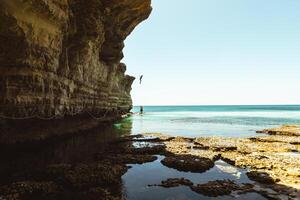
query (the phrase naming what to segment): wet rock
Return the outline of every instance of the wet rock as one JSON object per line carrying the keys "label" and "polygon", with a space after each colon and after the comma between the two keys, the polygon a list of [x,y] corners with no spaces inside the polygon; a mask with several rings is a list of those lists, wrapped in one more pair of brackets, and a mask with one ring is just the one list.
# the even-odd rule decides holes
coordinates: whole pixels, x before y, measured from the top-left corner
{"label": "wet rock", "polygon": [[155,137],[159,139],[159,142],[167,142],[173,140],[175,137],[159,133],[146,133],[144,134],[143,135],[143,136],[148,137]]}
{"label": "wet rock", "polygon": [[72,170],[72,165],[68,164],[55,164],[48,166],[46,169],[46,171],[47,177],[54,178],[56,179],[61,177],[68,173],[68,172]]}
{"label": "wet rock", "polygon": [[143,135],[139,134],[135,135],[130,135],[122,136],[119,138],[118,138],[111,143],[115,144],[127,142],[130,142],[136,140],[137,140],[143,137]]}
{"label": "wet rock", "polygon": [[61,192],[61,188],[53,182],[46,182],[28,181],[25,181],[21,182],[16,182],[9,185],[4,186],[0,187],[0,199],[8,200],[27,199],[43,199],[47,200],[50,199],[54,199],[57,194]]}
{"label": "wet rock", "polygon": [[230,180],[218,180],[214,181],[211,181],[207,183],[203,184],[199,184],[195,186],[191,186],[191,188],[193,191],[206,196],[215,197],[225,195],[230,195],[232,191],[239,190],[241,190],[241,186],[237,185],[237,184]]}
{"label": "wet rock", "polygon": [[107,160],[113,163],[126,164],[141,164],[149,162],[152,162],[156,160],[157,158],[156,156],[152,155],[144,155],[126,154],[114,154],[110,155],[101,155],[103,156],[102,158]]}
{"label": "wet rock", "polygon": [[85,192],[83,192],[79,195],[79,199],[82,200],[115,200],[123,200],[125,199],[121,197],[122,195],[115,196],[117,195],[115,194],[113,194],[106,189],[104,189],[99,187],[97,188],[92,188]]}
{"label": "wet rock", "polygon": [[161,182],[161,184],[157,185],[148,185],[151,186],[159,186],[167,188],[177,187],[182,185],[187,186],[192,186],[193,184],[190,180],[183,178],[170,178],[166,180]]}
{"label": "wet rock", "polygon": [[237,149],[237,147],[235,146],[214,146],[210,148],[214,151],[221,152],[232,151],[236,151]]}
{"label": "wet rock", "polygon": [[190,143],[194,141],[194,138],[190,138],[177,136],[177,137],[174,138],[169,141],[174,142],[183,142]]}
{"label": "wet rock", "polygon": [[300,136],[300,125],[284,125],[278,128],[266,129],[258,131],[256,132],[259,133],[263,133],[271,135],[279,135],[296,136]]}
{"label": "wet rock", "polygon": [[275,142],[279,142],[275,140],[270,140],[263,138],[253,137],[248,139],[252,142],[271,142],[269,143]]}
{"label": "wet rock", "polygon": [[236,162],[234,160],[224,157],[223,158],[220,154],[220,159],[231,165],[235,166]]}
{"label": "wet rock", "polygon": [[180,171],[191,172],[204,172],[213,167],[214,166],[214,162],[210,159],[202,157],[195,156],[189,155],[175,155],[173,156],[169,156],[164,158],[161,162],[164,165],[168,167],[176,169]]}
{"label": "wet rock", "polygon": [[296,136],[278,135],[271,135],[267,136],[253,137],[249,138],[250,141],[257,143],[257,142],[266,143],[287,143],[295,145],[300,144],[300,137]]}
{"label": "wet rock", "polygon": [[151,155],[157,154],[161,154],[161,155],[165,153],[165,147],[166,149],[165,145],[156,145],[152,146],[147,146],[139,148],[134,147],[126,149],[126,153],[133,154],[153,154]]}
{"label": "wet rock", "polygon": [[280,194],[287,195],[293,198],[300,197],[300,190],[299,188],[289,187],[284,185],[278,184],[273,184],[275,185],[271,185],[272,190],[276,191],[277,194]]}
{"label": "wet rock", "polygon": [[128,168],[124,165],[119,164],[115,164],[105,161],[101,161],[103,162],[84,164],[78,164],[73,166],[67,165],[59,165],[53,166],[48,168],[48,173],[51,177],[56,178],[56,180],[61,182],[67,187],[78,189],[82,189],[99,186],[105,186],[113,184],[119,184],[121,180],[120,181],[120,177],[126,172]]}
{"label": "wet rock", "polygon": [[165,142],[173,140],[175,137],[170,136],[161,134],[159,133],[144,133],[146,134],[141,134],[126,136],[122,137],[120,141],[124,141],[141,142],[154,142],[152,143],[159,142]]}
{"label": "wet rock", "polygon": [[169,156],[176,155],[185,155],[189,154],[194,156],[205,157],[214,161],[218,159],[221,159],[229,163],[238,167],[245,168],[249,167],[253,170],[257,170],[272,174],[273,179],[280,179],[280,184],[296,185],[300,186],[300,156],[296,153],[300,151],[300,137],[296,136],[278,135],[272,135],[268,136],[263,136],[247,138],[236,138],[214,137],[205,137],[195,138],[193,143],[188,144],[185,142],[175,142],[171,140],[163,142],[166,146],[166,150]]}
{"label": "wet rock", "polygon": [[150,136],[143,135],[138,136],[140,137],[133,137],[131,141],[142,142],[159,142],[162,140],[158,137],[149,135]]}
{"label": "wet rock", "polygon": [[208,138],[196,138],[194,143],[196,147],[196,148],[203,149],[209,149],[213,151],[220,152],[232,151],[236,151],[237,149],[236,142],[237,144],[237,139],[231,138],[212,137]]}
{"label": "wet rock", "polygon": [[252,171],[246,173],[249,178],[250,179],[254,181],[255,181],[265,184],[273,184],[279,181],[280,180],[275,180],[268,174],[264,172]]}
{"label": "wet rock", "polygon": [[194,149],[207,150],[210,148],[208,146],[204,146],[203,144],[196,142],[194,142],[192,146],[190,148]]}

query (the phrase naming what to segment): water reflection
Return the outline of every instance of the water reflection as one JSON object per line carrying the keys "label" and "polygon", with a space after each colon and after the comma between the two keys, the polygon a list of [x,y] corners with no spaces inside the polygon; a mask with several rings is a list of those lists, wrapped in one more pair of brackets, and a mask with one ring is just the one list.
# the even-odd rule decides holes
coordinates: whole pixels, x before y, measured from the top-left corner
{"label": "water reflection", "polygon": [[257,193],[250,193],[237,196],[224,196],[217,198],[207,197],[196,193],[190,190],[190,188],[186,186],[182,186],[174,188],[150,187],[147,185],[152,185],[159,184],[160,182],[169,178],[185,178],[191,180],[195,184],[201,184],[209,182],[209,181],[226,179],[233,180],[238,183],[252,183],[245,174],[246,170],[237,168],[221,160],[216,161],[214,167],[203,173],[180,172],[180,171],[174,169],[168,168],[161,164],[161,161],[165,156],[156,156],[159,158],[155,161],[150,163],[130,165],[131,169],[122,177],[124,186],[124,193],[127,200],[139,200],[141,199],[146,200],[161,199],[172,200],[170,199],[178,200],[219,199],[255,199],[259,200],[261,199],[266,199]]}
{"label": "water reflection", "polygon": [[[121,136],[132,134],[132,118],[128,118],[118,123],[98,127],[83,134],[77,135],[67,138],[61,138],[40,144],[19,146],[20,147],[2,147],[0,150],[1,161],[0,170],[0,186],[9,184],[17,181],[32,180],[39,180],[39,173],[44,170],[50,165],[68,164],[77,165],[81,163],[89,164],[98,161],[96,154],[109,152],[114,148],[118,148],[118,146],[113,146],[113,142]],[[117,191],[121,191],[123,187],[123,192],[127,200],[142,200],[164,199],[168,200],[219,199],[233,199],[233,196],[223,196],[219,198],[212,198],[203,196],[192,191],[188,187],[182,186],[174,188],[148,187],[151,184],[158,184],[163,180],[170,178],[186,178],[190,180],[195,184],[205,183],[209,181],[227,179],[233,180],[239,183],[247,183],[251,182],[245,174],[245,170],[234,167],[220,160],[216,162],[214,167],[204,173],[197,173],[181,172],[166,167],[160,163],[164,156],[158,156],[156,161],[140,165],[136,164],[128,166],[132,167],[122,176],[123,185],[115,185]],[[249,193],[238,196],[238,199],[255,199],[259,200],[265,198],[255,193]],[[135,142],[130,142],[133,147],[140,148],[152,146],[151,143],[144,142],[137,139]]]}
{"label": "water reflection", "polygon": [[14,181],[17,179],[24,179],[25,174],[32,174],[32,171],[36,169],[42,169],[51,164],[72,164],[94,162],[96,153],[103,152],[110,148],[110,142],[123,135],[129,135],[131,134],[130,130],[132,126],[132,122],[129,120],[122,123],[122,128],[117,128],[113,125],[107,124],[81,134],[66,138],[58,138],[57,140],[44,142],[39,144],[26,144],[21,146],[1,147],[0,152],[1,159],[0,172],[0,182],[2,184]]}

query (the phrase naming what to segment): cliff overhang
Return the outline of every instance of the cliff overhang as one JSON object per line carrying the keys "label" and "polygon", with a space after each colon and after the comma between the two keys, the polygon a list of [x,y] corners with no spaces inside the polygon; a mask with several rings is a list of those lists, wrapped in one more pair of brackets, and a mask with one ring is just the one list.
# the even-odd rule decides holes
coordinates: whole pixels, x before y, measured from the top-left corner
{"label": "cliff overhang", "polygon": [[23,0],[1,0],[0,6],[0,117],[11,120],[32,119],[48,120],[81,115],[89,115],[95,118],[117,118],[126,113],[133,107],[130,93],[134,77],[125,74],[126,65],[120,62],[123,57],[124,40],[140,22],[148,18],[151,12],[151,0]]}

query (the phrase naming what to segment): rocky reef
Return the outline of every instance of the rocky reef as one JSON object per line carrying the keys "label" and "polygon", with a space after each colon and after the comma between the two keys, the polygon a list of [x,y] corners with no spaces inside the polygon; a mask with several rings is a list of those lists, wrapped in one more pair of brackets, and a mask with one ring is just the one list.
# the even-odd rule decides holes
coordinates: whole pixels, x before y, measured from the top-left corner
{"label": "rocky reef", "polygon": [[257,131],[257,133],[262,133],[272,135],[279,135],[296,136],[300,136],[300,125],[284,125],[282,126],[277,128],[273,128],[261,130]]}
{"label": "rocky reef", "polygon": [[164,199],[166,193],[171,198],[175,199],[179,196],[190,196],[194,199],[203,199],[216,197],[220,199],[272,199],[280,200],[285,199],[298,200],[300,195],[300,185],[299,178],[300,160],[299,153],[300,149],[298,136],[260,136],[248,138],[202,137],[195,138],[176,137],[155,133],[139,135],[130,135],[130,132],[112,134],[110,125],[107,130],[100,134],[98,129],[89,134],[74,135],[66,139],[44,144],[38,146],[30,145],[20,149],[2,148],[0,152],[1,161],[0,172],[0,199],[76,199],[80,200],[91,199],[112,199],[116,200],[149,199]]}
{"label": "rocky reef", "polygon": [[120,62],[123,57],[122,49],[126,38],[140,22],[146,19],[151,12],[151,0],[50,0],[1,0],[0,5],[0,107],[1,116],[17,119],[31,118],[36,117],[46,119],[58,117],[78,115],[88,112],[95,116],[111,115],[118,116],[129,111],[132,106],[130,91],[134,77],[125,75],[126,65]]}
{"label": "rocky reef", "polygon": [[[205,137],[191,138],[167,136],[159,133],[151,133],[145,134],[146,137],[152,138],[152,142],[163,142],[165,145],[165,153],[166,157],[160,162],[164,165],[168,164],[168,168],[174,168],[180,171],[195,171],[202,173],[214,166],[214,161],[221,160],[239,168],[249,170],[246,174],[249,179],[255,182],[255,184],[244,183],[239,185],[229,180],[218,180],[196,185],[189,180],[184,178],[172,178],[162,181],[161,184],[149,185],[152,186],[159,186],[167,188],[176,187],[180,185],[189,186],[191,190],[197,193],[212,197],[235,193],[240,194],[252,192],[256,192],[269,199],[297,199],[300,195],[300,170],[300,155],[299,136],[294,135],[298,132],[295,128],[300,126],[288,126],[294,127],[294,131],[291,130],[289,134],[261,136],[246,138],[210,137]],[[274,130],[281,130],[280,127]]]}

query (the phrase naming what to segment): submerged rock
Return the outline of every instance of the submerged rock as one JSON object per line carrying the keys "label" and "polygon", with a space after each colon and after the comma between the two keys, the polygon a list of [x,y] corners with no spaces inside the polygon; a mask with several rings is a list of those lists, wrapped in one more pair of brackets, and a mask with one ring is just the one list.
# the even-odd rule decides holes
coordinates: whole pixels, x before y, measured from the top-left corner
{"label": "submerged rock", "polygon": [[[19,195],[17,199],[26,199],[27,196],[31,197],[36,196],[40,199],[72,199],[76,200],[91,199],[98,199],[119,200],[123,198],[122,193],[122,177],[131,166],[126,164],[141,164],[155,161],[158,153],[165,156],[161,163],[170,168],[186,172],[201,173],[213,167],[216,160],[221,159],[238,167],[249,168],[253,170],[246,174],[255,183],[247,184],[242,184],[228,180],[218,180],[196,185],[186,178],[184,173],[178,172],[182,178],[175,178],[171,177],[154,186],[169,187],[188,186],[196,193],[212,197],[224,195],[238,196],[247,193],[256,192],[270,199],[295,199],[300,195],[298,187],[300,182],[300,157],[298,153],[300,148],[299,144],[291,144],[298,141],[299,137],[295,136],[267,136],[251,138],[197,138],[192,142],[188,142],[184,139],[178,139],[174,140],[167,137],[163,140],[159,137],[127,136],[125,140],[115,142],[111,141],[107,147],[100,147],[101,151],[94,151],[87,159],[83,158],[75,159],[75,163],[70,159],[65,159],[66,153],[58,154],[59,158],[37,165],[37,169],[29,169],[18,171],[5,179],[0,187],[0,199],[8,199],[14,195]],[[141,165],[133,166],[131,170],[140,169],[148,170],[147,166],[162,166],[156,162],[148,165]],[[232,171],[216,165],[218,172],[232,174]],[[232,149],[213,149],[213,147],[236,147],[236,150]],[[201,149],[193,148],[192,144],[209,147]],[[27,186],[19,186],[19,182],[26,182]],[[70,163],[60,163],[62,157],[65,161]],[[24,157],[17,163],[24,163]],[[143,182],[145,187],[149,182]],[[205,173],[200,175],[205,177]],[[138,171],[142,177],[143,174]]]}
{"label": "submerged rock", "polygon": [[156,156],[152,155],[144,155],[126,154],[112,154],[110,155],[103,155],[103,157],[102,158],[109,161],[110,162],[114,163],[131,164],[141,164],[149,162],[152,162],[156,160],[157,158]]}
{"label": "submerged rock", "polygon": [[165,152],[165,147],[164,143],[163,145],[157,144],[159,145],[152,145],[150,144],[149,146],[145,145],[147,146],[141,145],[140,146],[138,145],[134,146],[130,148],[125,149],[126,154],[127,153],[136,154],[164,154]]}
{"label": "submerged rock", "polygon": [[182,185],[187,186],[192,186],[193,184],[190,180],[183,178],[169,178],[169,179],[162,181],[161,184],[157,185],[148,185],[151,186],[159,186],[167,188],[177,187]]}
{"label": "submerged rock", "polygon": [[247,189],[252,188],[252,186],[248,184],[249,185],[245,185],[241,186],[230,180],[217,180],[215,181],[211,181],[207,183],[203,184],[199,184],[195,186],[191,186],[191,188],[193,191],[206,196],[214,197],[231,194],[231,192],[238,190],[243,190]]}
{"label": "submerged rock", "polygon": [[180,171],[191,172],[204,172],[213,167],[214,166],[214,162],[210,159],[202,157],[195,156],[189,155],[175,155],[173,156],[169,156],[164,158],[161,162],[164,165],[168,167],[176,169]]}
{"label": "submerged rock", "polygon": [[[268,135],[270,136],[265,136],[246,138],[207,137],[195,138],[193,143],[187,145],[186,141],[173,141],[171,140],[163,142],[166,146],[166,151],[170,156],[174,155],[178,156],[183,155],[189,155],[193,156],[204,157],[214,161],[218,159],[221,159],[235,166],[243,168],[250,168],[254,171],[258,171],[266,173],[275,180],[280,180],[279,183],[289,186],[300,188],[300,157],[298,152],[300,152],[300,137],[296,136],[280,135]],[[165,137],[158,134],[155,135],[158,137]]]}
{"label": "submerged rock", "polygon": [[280,180],[274,180],[269,174],[262,172],[254,171],[250,171],[252,172],[247,172],[246,174],[251,180],[266,184],[274,184]]}
{"label": "submerged rock", "polygon": [[120,177],[126,172],[128,168],[124,165],[119,165],[104,161],[100,161],[102,162],[84,164],[68,165],[58,165],[50,166],[47,172],[49,177],[57,181],[62,182],[65,186],[80,190],[87,188],[101,186],[105,186],[113,184],[120,184],[121,180]]}

